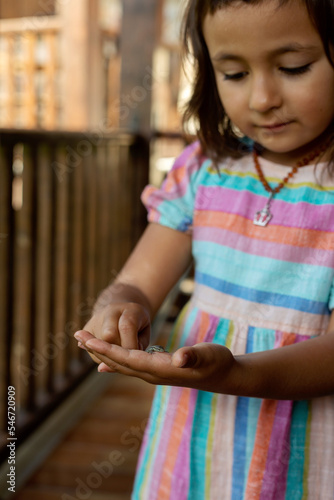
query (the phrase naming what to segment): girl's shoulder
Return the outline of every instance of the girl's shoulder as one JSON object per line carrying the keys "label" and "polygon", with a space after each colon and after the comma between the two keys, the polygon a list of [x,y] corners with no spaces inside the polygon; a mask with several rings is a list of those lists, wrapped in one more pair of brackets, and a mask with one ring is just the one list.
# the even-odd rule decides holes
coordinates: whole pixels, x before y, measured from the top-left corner
{"label": "girl's shoulder", "polygon": [[204,174],[212,164],[212,160],[208,156],[204,154],[200,141],[195,141],[185,147],[179,156],[175,159],[172,167],[162,185],[163,189],[170,191],[177,189],[179,189],[178,186],[182,185],[183,189],[187,189],[187,186],[196,184],[202,180]]}
{"label": "girl's shoulder", "polygon": [[181,154],[176,158],[170,173],[173,176],[183,177],[184,176],[189,179],[199,179],[207,176],[227,173],[237,165],[239,165],[243,169],[249,167],[249,159],[234,159],[228,156],[224,159],[223,159],[216,165],[211,157],[203,151],[200,141],[197,140],[185,147]]}
{"label": "girl's shoulder", "polygon": [[204,162],[210,161],[209,157],[203,153],[203,150],[199,140],[197,140],[192,143],[186,146],[180,155],[176,159],[172,168],[172,170],[182,169],[185,168],[189,169],[190,168],[199,170]]}
{"label": "girl's shoulder", "polygon": [[203,151],[200,141],[195,141],[187,146],[176,159],[172,168],[169,172],[162,186],[163,190],[175,195],[182,193],[189,193],[194,199],[201,189],[212,188],[216,187],[220,189],[231,188],[240,190],[240,187],[253,182],[256,175],[251,153],[246,153],[238,158],[233,158],[229,155],[215,163],[213,159]]}

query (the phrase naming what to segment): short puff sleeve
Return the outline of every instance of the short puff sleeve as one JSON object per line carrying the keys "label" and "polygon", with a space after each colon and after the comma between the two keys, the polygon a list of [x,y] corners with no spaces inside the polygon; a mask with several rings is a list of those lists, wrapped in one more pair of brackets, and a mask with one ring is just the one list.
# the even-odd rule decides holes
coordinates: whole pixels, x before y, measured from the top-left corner
{"label": "short puff sleeve", "polygon": [[141,199],[148,211],[148,222],[155,222],[179,231],[191,233],[192,229],[194,206],[196,190],[195,186],[196,182],[197,174],[203,162],[203,158],[199,142],[195,142],[186,148],[183,152],[176,160],[171,170],[170,170],[160,188],[149,185],[144,189]]}
{"label": "short puff sleeve", "polygon": [[329,302],[328,306],[330,311],[333,311],[334,309],[334,280],[333,280],[330,293]]}

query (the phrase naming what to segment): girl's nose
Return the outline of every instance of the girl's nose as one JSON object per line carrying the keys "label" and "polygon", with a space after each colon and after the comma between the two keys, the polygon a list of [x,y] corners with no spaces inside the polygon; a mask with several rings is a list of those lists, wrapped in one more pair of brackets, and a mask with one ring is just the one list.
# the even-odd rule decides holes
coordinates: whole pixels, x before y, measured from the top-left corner
{"label": "girl's nose", "polygon": [[275,78],[267,75],[261,75],[259,76],[254,76],[251,82],[251,86],[249,100],[249,108],[253,111],[264,113],[274,108],[279,108],[282,102],[282,98],[280,90]]}

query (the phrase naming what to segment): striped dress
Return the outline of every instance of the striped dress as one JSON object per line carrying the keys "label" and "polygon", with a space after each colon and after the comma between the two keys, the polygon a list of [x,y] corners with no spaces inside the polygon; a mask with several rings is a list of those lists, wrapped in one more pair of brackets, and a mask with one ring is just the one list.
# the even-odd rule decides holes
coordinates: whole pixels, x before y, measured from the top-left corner
{"label": "striped dress", "polygon": [[[266,228],[253,225],[254,214],[265,206],[268,196],[259,179],[250,154],[238,160],[228,159],[221,163],[219,175],[197,142],[187,148],[177,160],[160,190],[149,185],[142,195],[149,212],[149,220],[182,231],[190,231],[193,239],[193,254],[195,265],[195,290],[191,299],[179,316],[168,345],[170,351],[200,342],[212,342],[227,346],[235,355],[271,349],[300,342],[325,333],[334,300],[334,182],[329,179],[324,164],[303,167],[275,198],[271,207],[273,218]],[[334,500],[334,396],[305,401],[280,401],[224,395],[184,388],[163,386],[157,388],[139,459],[132,500]],[[273,187],[285,177],[288,168],[260,158],[266,177]]]}

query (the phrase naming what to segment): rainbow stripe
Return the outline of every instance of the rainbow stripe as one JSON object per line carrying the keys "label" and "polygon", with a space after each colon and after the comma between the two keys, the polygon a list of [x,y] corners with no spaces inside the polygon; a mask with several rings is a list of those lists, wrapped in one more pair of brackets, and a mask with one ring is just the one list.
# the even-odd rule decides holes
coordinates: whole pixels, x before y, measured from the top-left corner
{"label": "rainbow stripe", "polygon": [[[267,228],[255,227],[252,222],[255,212],[264,207],[268,196],[259,180],[250,155],[238,160],[228,159],[220,165],[219,173],[201,152],[199,144],[194,142],[177,160],[161,189],[150,186],[143,192],[143,200],[149,211],[149,221],[192,233],[196,284],[193,296],[178,318],[169,343],[169,350],[199,342],[212,342],[228,346],[234,354],[257,352],[305,341],[312,336],[324,334],[328,325],[329,315],[334,306],[334,185],[325,172],[324,164],[318,165],[317,178],[322,179],[322,187],[315,181],[313,165],[301,168],[294,178],[275,198],[272,204],[273,219]],[[229,396],[181,388],[159,387],[156,393],[141,452],[132,500],[334,500],[334,397],[321,398],[310,401],[279,401]],[[286,167],[260,160],[267,179],[274,184],[286,175]]]}

